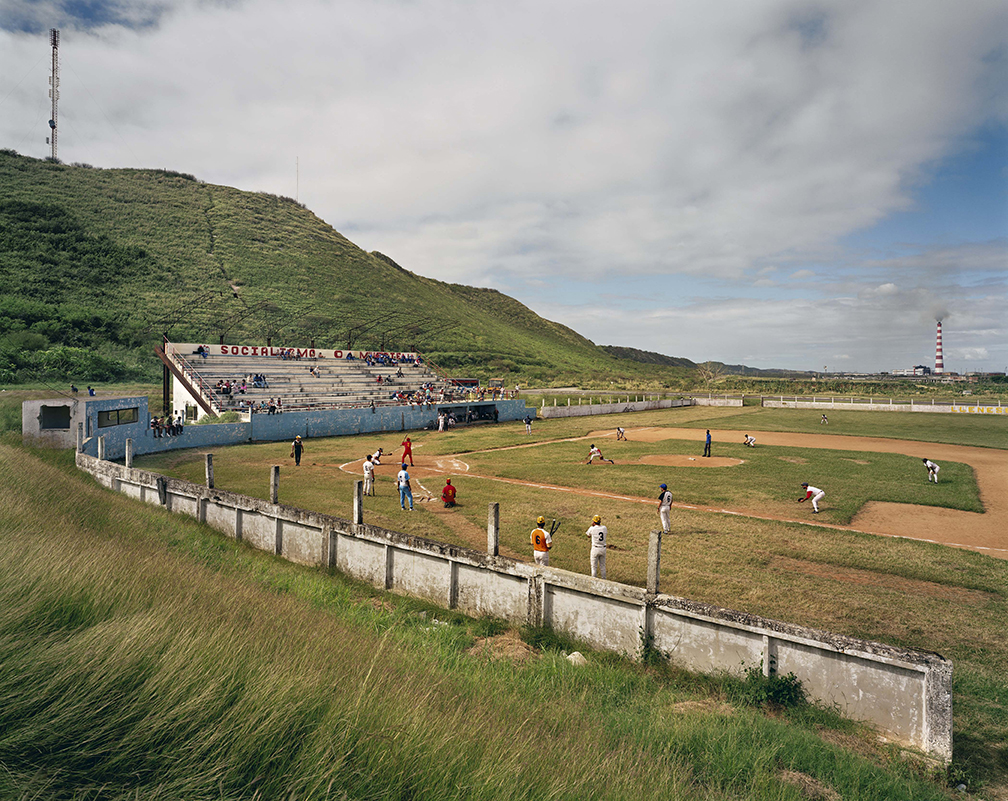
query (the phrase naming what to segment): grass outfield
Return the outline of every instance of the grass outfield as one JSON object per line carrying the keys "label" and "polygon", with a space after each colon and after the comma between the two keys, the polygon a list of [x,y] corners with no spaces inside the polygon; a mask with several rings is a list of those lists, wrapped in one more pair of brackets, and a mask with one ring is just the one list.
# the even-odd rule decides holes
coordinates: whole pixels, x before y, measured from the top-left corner
{"label": "grass outfield", "polygon": [[[726,677],[695,677],[664,666],[634,665],[614,655],[589,653],[588,668],[571,668],[558,649],[566,645],[541,631],[526,635],[546,648],[526,661],[495,660],[472,648],[476,638],[502,632],[497,620],[475,621],[407,599],[388,597],[324,571],[307,569],[252,550],[190,520],[104,490],[73,467],[71,454],[30,452],[8,441],[0,444],[0,694],[0,796],[25,799],[249,799],[253,798],[466,799],[739,799],[797,801],[804,798],[947,799],[944,776],[929,782],[926,771],[825,710],[799,705],[768,713],[747,703],[746,684]],[[948,778],[978,781],[955,765]]]}
{"label": "grass outfield", "polygon": [[[754,407],[732,408],[694,407],[692,411],[707,412],[681,424],[686,427],[706,428],[713,427],[744,431],[747,427],[756,430],[889,438],[1002,449],[1008,449],[1008,415],[992,415],[933,413],[845,411],[840,408],[833,410],[795,410]],[[820,424],[823,411],[827,414],[829,425]]]}

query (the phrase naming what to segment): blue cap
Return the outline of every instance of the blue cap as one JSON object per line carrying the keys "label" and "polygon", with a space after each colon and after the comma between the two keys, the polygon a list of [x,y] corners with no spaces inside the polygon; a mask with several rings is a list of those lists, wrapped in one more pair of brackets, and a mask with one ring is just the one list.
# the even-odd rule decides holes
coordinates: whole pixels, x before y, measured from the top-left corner
{"label": "blue cap", "polygon": [[407,467],[407,466],[404,462],[401,467],[404,471]]}
{"label": "blue cap", "polygon": [[663,489],[667,489],[667,485],[663,483],[661,485],[660,483],[660,488]]}

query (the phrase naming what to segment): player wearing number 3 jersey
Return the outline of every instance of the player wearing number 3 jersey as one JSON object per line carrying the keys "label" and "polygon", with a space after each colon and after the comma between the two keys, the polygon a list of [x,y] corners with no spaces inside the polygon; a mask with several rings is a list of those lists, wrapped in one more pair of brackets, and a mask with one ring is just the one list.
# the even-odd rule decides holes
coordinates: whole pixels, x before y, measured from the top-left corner
{"label": "player wearing number 3 jersey", "polygon": [[598,514],[592,518],[592,524],[586,533],[591,542],[590,559],[591,576],[606,579],[606,555],[607,527],[601,524],[601,518]]}

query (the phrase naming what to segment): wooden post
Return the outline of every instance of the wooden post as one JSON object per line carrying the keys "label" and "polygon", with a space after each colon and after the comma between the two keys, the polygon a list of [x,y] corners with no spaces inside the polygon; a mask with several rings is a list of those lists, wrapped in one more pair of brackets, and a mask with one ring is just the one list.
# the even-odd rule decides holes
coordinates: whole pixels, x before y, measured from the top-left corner
{"label": "wooden post", "polygon": [[363,523],[363,480],[357,480],[354,485],[353,510],[353,519],[355,524],[359,525]]}
{"label": "wooden post", "polygon": [[279,476],[280,468],[279,464],[271,467],[270,488],[270,502],[277,505],[278,502]]}
{"label": "wooden post", "polygon": [[647,593],[659,594],[660,576],[660,563],[662,532],[661,530],[651,530],[650,535],[648,554]]}
{"label": "wooden post", "polygon": [[208,453],[205,456],[205,478],[206,486],[209,490],[214,488],[213,458],[212,454]]}
{"label": "wooden post", "polygon": [[490,502],[488,509],[487,546],[487,553],[492,556],[499,556],[499,503],[495,502]]}

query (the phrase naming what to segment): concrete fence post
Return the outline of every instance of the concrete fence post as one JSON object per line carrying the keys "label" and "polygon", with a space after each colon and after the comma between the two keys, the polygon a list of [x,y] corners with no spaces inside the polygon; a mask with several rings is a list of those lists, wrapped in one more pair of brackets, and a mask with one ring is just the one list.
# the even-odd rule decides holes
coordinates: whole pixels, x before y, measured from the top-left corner
{"label": "concrete fence post", "polygon": [[77,423],[77,442],[76,447],[78,453],[83,452],[83,434],[84,426],[82,422]]}
{"label": "concrete fence post", "polygon": [[213,457],[212,454],[208,453],[205,456],[205,484],[208,489],[214,489]]}
{"label": "concrete fence post", "polygon": [[125,466],[128,470],[132,468],[133,458],[133,441],[131,438],[127,438],[125,444]]}
{"label": "concrete fence post", "polygon": [[499,503],[490,501],[488,509],[487,540],[487,551],[490,556],[499,556]]}
{"label": "concrete fence post", "polygon": [[353,513],[353,520],[356,525],[363,524],[363,481],[359,480],[354,482]]}
{"label": "concrete fence post", "polygon": [[660,590],[660,560],[661,550],[662,530],[651,530],[648,550],[648,555],[647,592],[654,594],[658,594]]}
{"label": "concrete fence post", "polygon": [[105,460],[105,436],[99,436],[97,442],[97,457],[99,461]]}
{"label": "concrete fence post", "polygon": [[270,480],[270,502],[274,504],[278,504],[279,477],[280,469],[280,465],[274,465],[271,467]]}

